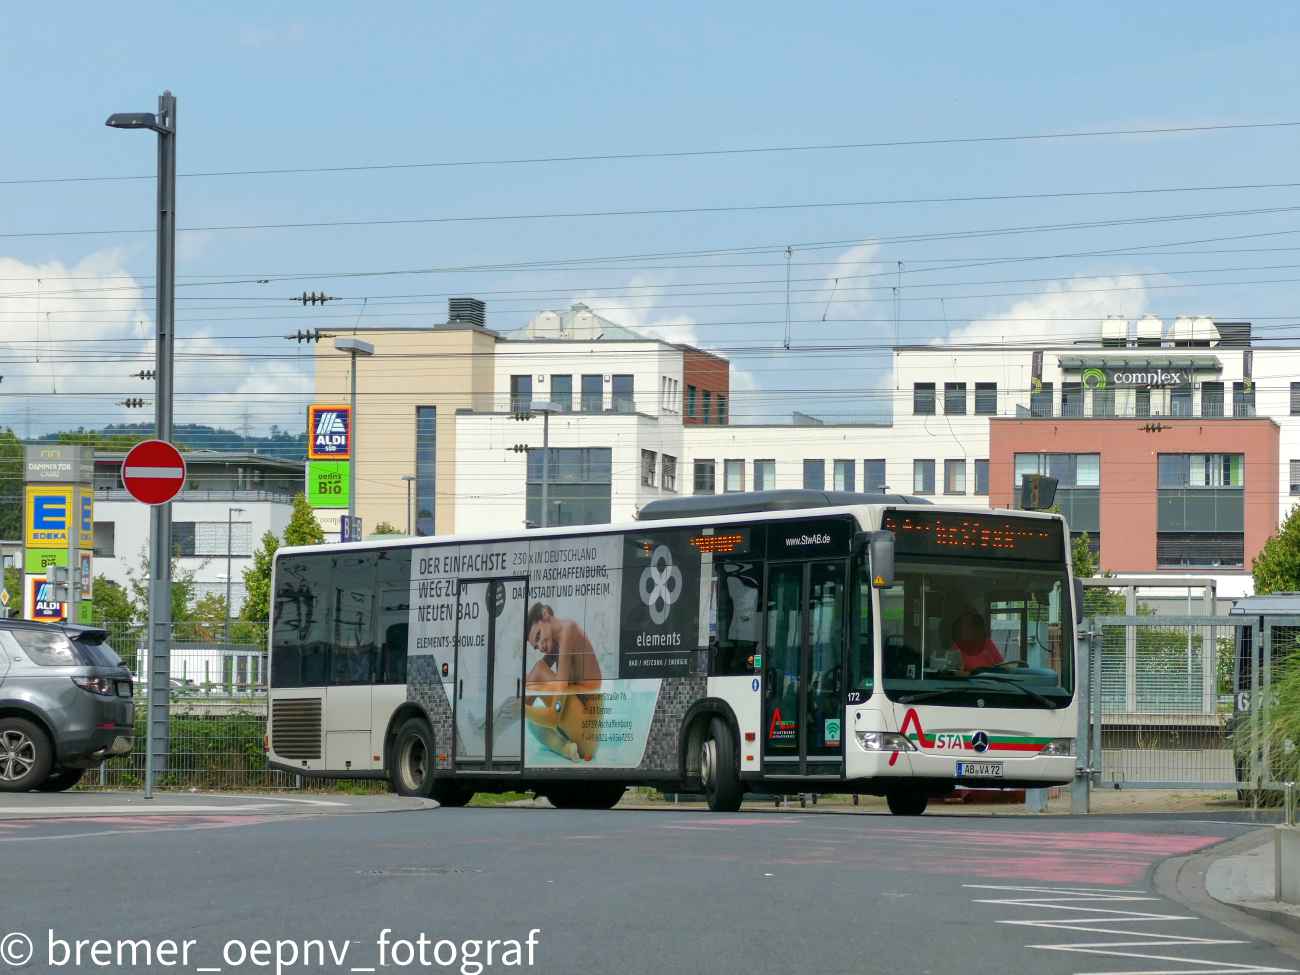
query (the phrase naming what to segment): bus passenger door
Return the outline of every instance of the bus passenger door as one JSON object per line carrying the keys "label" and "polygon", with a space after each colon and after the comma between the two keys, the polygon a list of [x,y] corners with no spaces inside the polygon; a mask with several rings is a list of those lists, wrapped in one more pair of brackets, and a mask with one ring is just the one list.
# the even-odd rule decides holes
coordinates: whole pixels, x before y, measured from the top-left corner
{"label": "bus passenger door", "polygon": [[488,706],[488,646],[490,614],[488,609],[490,582],[474,582],[460,581],[456,635],[454,712],[456,735],[454,756],[457,763],[483,764],[487,757],[486,719]]}
{"label": "bus passenger door", "polygon": [[520,762],[522,750],[522,698],[524,618],[527,595],[527,579],[460,581],[457,629],[455,697],[456,762],[486,768]]}
{"label": "bus passenger door", "polygon": [[838,774],[842,753],[844,632],[847,612],[847,563],[842,560],[770,564],[768,569],[766,615],[767,632],[763,654],[764,696],[763,752],[765,769],[770,774]]}

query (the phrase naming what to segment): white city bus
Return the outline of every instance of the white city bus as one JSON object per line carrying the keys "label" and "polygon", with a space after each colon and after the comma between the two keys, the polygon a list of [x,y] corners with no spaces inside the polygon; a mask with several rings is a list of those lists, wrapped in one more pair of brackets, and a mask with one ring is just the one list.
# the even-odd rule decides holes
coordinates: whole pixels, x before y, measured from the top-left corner
{"label": "white city bus", "polygon": [[675,793],[704,793],[713,810],[736,810],[744,794],[849,793],[883,795],[895,814],[914,815],[958,785],[1019,788],[1067,784],[1075,775],[1074,626],[1077,598],[1071,577],[1067,526],[1058,514],[942,508],[917,497],[805,491],[776,491],[655,501],[632,523],[280,549],[274,563],[268,751],[272,767],[309,776],[389,778],[397,792],[461,806],[476,793],[533,790],[561,808],[609,808],[632,783]]}

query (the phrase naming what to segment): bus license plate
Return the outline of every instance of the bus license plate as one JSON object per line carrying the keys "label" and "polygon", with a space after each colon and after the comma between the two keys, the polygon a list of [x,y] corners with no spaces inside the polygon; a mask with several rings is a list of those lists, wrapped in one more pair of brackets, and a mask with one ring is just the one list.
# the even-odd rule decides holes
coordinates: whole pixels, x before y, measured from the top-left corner
{"label": "bus license plate", "polygon": [[1003,777],[1003,763],[978,762],[957,762],[957,776],[967,777],[999,778]]}

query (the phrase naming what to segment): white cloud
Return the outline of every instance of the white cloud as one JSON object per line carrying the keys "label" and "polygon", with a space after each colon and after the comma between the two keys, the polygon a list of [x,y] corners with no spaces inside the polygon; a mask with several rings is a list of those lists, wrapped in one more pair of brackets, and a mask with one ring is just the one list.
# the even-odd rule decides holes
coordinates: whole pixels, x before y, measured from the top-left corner
{"label": "white cloud", "polygon": [[1124,315],[1131,320],[1145,313],[1148,300],[1144,278],[1136,273],[1104,277],[1077,278],[1050,284],[1044,292],[1015,303],[1007,312],[984,317],[951,332],[951,341],[1017,344],[1068,344],[1076,339],[1096,337],[1100,322],[1110,315]]}
{"label": "white cloud", "polygon": [[866,296],[880,293],[860,289],[864,289],[879,285],[885,279],[862,276],[880,268],[874,264],[882,247],[872,241],[855,246],[844,252],[837,260],[825,280],[825,320],[831,322],[841,319],[858,319],[872,317],[870,312],[881,308],[880,299]]}
{"label": "white cloud", "polygon": [[[138,422],[152,417],[152,410],[131,410],[114,404],[130,396],[152,401],[153,384],[128,377],[153,365],[154,320],[139,284],[124,268],[126,253],[119,248],[93,253],[71,268],[54,261],[34,267],[12,258],[0,258],[0,360],[4,361],[0,397],[3,421],[26,436],[29,415],[32,434],[79,427],[98,428],[113,422]],[[197,334],[182,327],[176,363],[176,421],[238,426],[249,411],[254,429],[263,430],[292,416],[299,405],[283,395],[285,391],[310,390],[311,380],[301,381],[294,361],[258,361],[248,349],[229,346],[205,331]]]}

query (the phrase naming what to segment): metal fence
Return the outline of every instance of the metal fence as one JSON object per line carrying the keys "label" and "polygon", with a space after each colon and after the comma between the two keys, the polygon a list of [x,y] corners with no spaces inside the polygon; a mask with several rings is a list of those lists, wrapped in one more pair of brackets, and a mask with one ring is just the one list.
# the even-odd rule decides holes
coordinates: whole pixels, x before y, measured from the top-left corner
{"label": "metal fence", "polygon": [[[174,623],[172,627],[170,750],[155,787],[182,789],[302,789],[302,777],[269,768],[265,751],[267,700],[266,622],[232,621],[228,640],[224,623]],[[147,649],[144,624],[108,623],[110,644],[134,675],[137,730],[144,729],[147,694]],[[144,784],[144,741],[137,737],[137,748],[131,755],[106,761],[82,780],[82,787],[142,788]],[[332,787],[335,781],[314,779],[305,783],[313,788]],[[384,785],[348,782],[348,788],[372,789]]]}

